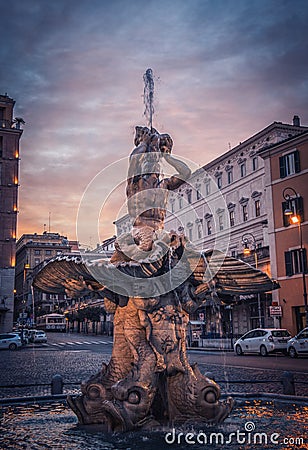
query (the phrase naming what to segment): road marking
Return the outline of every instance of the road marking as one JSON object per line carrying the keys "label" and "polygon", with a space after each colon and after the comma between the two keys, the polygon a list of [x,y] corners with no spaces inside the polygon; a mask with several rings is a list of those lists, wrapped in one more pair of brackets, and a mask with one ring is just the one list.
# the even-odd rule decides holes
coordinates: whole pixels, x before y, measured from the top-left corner
{"label": "road marking", "polygon": [[75,341],[73,342],[69,341],[67,342],[63,342],[53,343],[55,342],[44,344],[47,346],[63,347],[67,345],[67,346],[80,345],[110,345],[114,344],[112,342],[104,341],[91,341],[93,342],[87,341]]}

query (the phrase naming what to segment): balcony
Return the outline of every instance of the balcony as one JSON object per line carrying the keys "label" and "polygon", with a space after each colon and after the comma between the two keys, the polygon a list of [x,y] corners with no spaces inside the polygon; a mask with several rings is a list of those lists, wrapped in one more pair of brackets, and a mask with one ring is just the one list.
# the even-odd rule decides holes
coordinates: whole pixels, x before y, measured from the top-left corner
{"label": "balcony", "polygon": [[17,119],[17,118],[12,121],[13,120],[9,120],[1,118],[0,119],[0,128],[5,129],[11,129],[23,131],[21,129],[21,125],[25,123],[23,120],[24,119]]}
{"label": "balcony", "polygon": [[0,119],[0,127],[2,128],[6,128],[7,130],[7,128],[11,129],[13,124],[12,121],[11,121],[4,119]]}

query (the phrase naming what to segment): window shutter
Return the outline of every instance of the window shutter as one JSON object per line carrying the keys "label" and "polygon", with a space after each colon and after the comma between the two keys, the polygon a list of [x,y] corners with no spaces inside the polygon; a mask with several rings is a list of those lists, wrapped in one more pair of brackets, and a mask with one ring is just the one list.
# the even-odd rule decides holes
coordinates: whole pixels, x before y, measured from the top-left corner
{"label": "window shutter", "polygon": [[279,158],[280,170],[280,178],[285,178],[286,176],[286,162],[285,157],[281,157]]}
{"label": "window shutter", "polygon": [[303,198],[301,197],[297,197],[296,200],[296,211],[300,218],[301,223],[305,222],[304,221],[304,213]]}
{"label": "window shutter", "polygon": [[285,252],[285,261],[286,275],[288,276],[292,276],[293,274],[292,256],[292,254],[289,250],[288,252]]}
{"label": "window shutter", "polygon": [[300,157],[299,152],[297,149],[294,153],[295,170],[295,173],[299,173],[300,171]]}
{"label": "window shutter", "polygon": [[284,213],[288,206],[288,202],[282,202],[282,211],[283,223],[284,227],[288,227],[290,225],[289,216],[286,216],[285,213]]}
{"label": "window shutter", "polygon": [[306,248],[303,248],[303,255],[304,271],[303,269],[304,273],[307,273],[307,259]]}

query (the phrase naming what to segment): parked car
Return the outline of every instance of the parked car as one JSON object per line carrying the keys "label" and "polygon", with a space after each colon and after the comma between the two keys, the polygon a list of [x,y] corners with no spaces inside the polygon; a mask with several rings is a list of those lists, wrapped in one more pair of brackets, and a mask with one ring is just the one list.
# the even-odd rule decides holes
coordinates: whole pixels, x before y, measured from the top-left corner
{"label": "parked car", "polygon": [[259,328],[250,331],[245,334],[239,339],[235,342],[234,347],[235,352],[237,355],[241,355],[245,353],[258,353],[262,356],[267,356],[268,353],[281,352],[287,354],[287,343],[291,336],[288,330],[284,329],[263,329]]}
{"label": "parked car", "polygon": [[288,355],[292,358],[294,358],[300,355],[304,355],[304,354],[308,355],[308,328],[306,328],[301,331],[294,337],[289,340],[287,344],[287,349]]}
{"label": "parked car", "polygon": [[33,337],[35,333],[39,331],[40,330],[32,329],[28,329],[27,333],[28,339],[29,342],[33,342]]}
{"label": "parked car", "polygon": [[45,332],[43,331],[35,331],[32,335],[31,339],[33,343],[47,343],[47,337]]}
{"label": "parked car", "polygon": [[2,349],[6,349],[15,350],[20,347],[22,346],[22,344],[20,336],[16,333],[3,333],[1,334],[0,335],[0,348]]}

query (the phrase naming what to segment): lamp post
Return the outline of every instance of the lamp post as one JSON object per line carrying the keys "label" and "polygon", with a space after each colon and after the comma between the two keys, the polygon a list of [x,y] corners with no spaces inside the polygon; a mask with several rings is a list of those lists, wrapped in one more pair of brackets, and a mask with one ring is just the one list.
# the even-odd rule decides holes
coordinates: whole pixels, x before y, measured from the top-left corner
{"label": "lamp post", "polygon": [[[242,237],[242,243],[244,247],[243,252],[245,256],[251,255],[251,251],[250,246],[253,246],[255,262],[255,267],[257,270],[258,266],[257,246],[256,241],[254,236],[252,233],[246,232]],[[258,315],[259,327],[262,328],[262,315],[261,306],[260,295],[258,292],[257,296],[258,306]]]}
{"label": "lamp post", "polygon": [[[302,233],[301,218],[299,214],[298,207],[296,201],[294,205],[294,211],[292,205],[292,200],[300,198],[300,195],[291,187],[286,187],[283,191],[283,197],[286,202],[286,208],[284,211],[284,215],[290,218],[292,224],[297,224],[299,232],[300,252],[301,270],[302,276],[303,290],[304,306],[305,310],[306,328],[308,325],[308,314],[307,293],[305,271],[305,263],[303,241]],[[292,195],[289,195],[291,191]]]}

